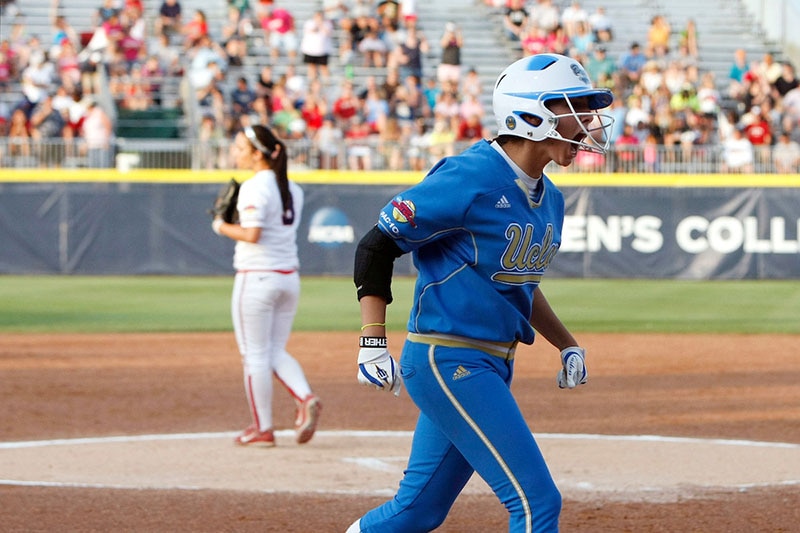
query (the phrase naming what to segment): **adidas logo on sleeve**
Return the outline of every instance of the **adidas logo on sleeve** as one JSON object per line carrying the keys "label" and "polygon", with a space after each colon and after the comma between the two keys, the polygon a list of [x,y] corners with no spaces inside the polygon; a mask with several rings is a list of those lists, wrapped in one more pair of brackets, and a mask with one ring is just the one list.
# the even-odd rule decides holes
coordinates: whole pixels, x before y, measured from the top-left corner
{"label": "adidas logo on sleeve", "polygon": [[495,208],[502,209],[510,208],[511,206],[510,202],[508,200],[505,195],[502,195],[495,205]]}

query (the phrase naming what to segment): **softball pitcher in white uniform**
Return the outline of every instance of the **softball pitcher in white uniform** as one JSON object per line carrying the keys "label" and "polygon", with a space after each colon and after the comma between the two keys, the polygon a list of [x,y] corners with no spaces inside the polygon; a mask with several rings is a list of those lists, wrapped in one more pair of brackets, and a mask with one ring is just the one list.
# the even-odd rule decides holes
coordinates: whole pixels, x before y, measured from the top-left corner
{"label": "softball pitcher in white uniform", "polygon": [[296,240],[296,234],[302,211],[303,191],[298,185],[288,180],[286,146],[266,127],[256,125],[245,129],[236,135],[232,151],[237,168],[254,170],[256,175],[241,184],[237,205],[240,224],[230,224],[217,217],[212,223],[212,230],[236,241],[233,265],[236,270],[232,298],[232,318],[237,343],[242,356],[245,391],[253,423],[234,439],[236,444],[274,446],[272,403],[274,374],[294,397],[297,407],[295,426],[297,442],[303,444],[313,437],[321,409],[321,402],[312,392],[301,366],[285,349],[297,309],[300,291],[299,263]]}

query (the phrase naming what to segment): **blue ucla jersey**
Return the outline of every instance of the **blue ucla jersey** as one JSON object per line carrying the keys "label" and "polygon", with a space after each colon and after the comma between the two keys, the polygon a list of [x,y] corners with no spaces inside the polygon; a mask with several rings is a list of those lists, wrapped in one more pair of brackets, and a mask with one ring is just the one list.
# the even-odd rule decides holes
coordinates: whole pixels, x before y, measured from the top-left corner
{"label": "blue ucla jersey", "polygon": [[381,210],[378,226],[405,252],[412,252],[418,275],[408,328],[410,332],[446,334],[493,342],[519,341],[528,344],[533,343],[534,331],[529,323],[534,291],[560,246],[564,214],[564,196],[547,177],[543,176],[536,191],[529,191],[502,156],[486,141],[481,141],[458,156],[446,158],[433,167],[423,181],[397,196]]}

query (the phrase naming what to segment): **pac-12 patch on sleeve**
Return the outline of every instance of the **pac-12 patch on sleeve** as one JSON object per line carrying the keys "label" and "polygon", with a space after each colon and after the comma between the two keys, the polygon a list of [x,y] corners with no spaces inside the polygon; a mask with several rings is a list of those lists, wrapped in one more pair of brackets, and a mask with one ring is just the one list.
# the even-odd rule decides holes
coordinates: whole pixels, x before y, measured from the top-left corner
{"label": "pac-12 patch on sleeve", "polygon": [[393,206],[392,215],[395,220],[400,223],[409,223],[414,228],[418,227],[415,221],[416,208],[414,203],[409,200],[404,200],[400,197],[399,197],[391,202],[392,206]]}

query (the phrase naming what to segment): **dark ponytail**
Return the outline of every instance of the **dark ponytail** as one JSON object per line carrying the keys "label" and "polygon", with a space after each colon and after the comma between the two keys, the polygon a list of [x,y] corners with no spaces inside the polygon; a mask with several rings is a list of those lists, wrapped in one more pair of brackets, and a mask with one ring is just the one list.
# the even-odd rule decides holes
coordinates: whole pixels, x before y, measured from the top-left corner
{"label": "dark ponytail", "polygon": [[[294,221],[295,216],[293,204],[293,198],[289,188],[288,171],[288,156],[285,144],[277,138],[269,128],[259,125],[255,125],[250,128],[245,128],[245,134],[256,149],[262,153],[276,176],[276,180],[280,193],[282,204],[282,217],[284,225],[291,225]],[[251,135],[251,131],[255,138],[255,141]]]}

